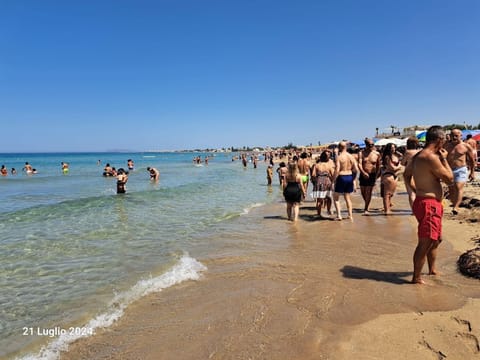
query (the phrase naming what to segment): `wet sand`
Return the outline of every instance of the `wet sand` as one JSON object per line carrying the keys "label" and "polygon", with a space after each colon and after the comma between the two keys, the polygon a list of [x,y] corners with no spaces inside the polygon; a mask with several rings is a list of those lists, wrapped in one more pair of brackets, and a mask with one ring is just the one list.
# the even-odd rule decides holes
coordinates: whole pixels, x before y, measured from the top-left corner
{"label": "wet sand", "polygon": [[[279,203],[256,209],[239,220],[244,226],[258,229],[248,234],[257,246],[247,252],[228,249],[201,260],[209,269],[201,280],[182,284],[149,296],[133,304],[115,325],[71,345],[68,352],[62,355],[62,359],[373,359],[397,358],[420,359],[467,359],[480,355],[480,288],[478,280],[466,278],[456,270],[456,260],[476,230],[475,224],[445,216],[445,241],[439,249],[438,264],[441,276],[425,276],[427,285],[411,285],[412,257],[416,242],[416,221],[410,214],[405,193],[399,193],[394,199],[394,215],[386,217],[381,212],[381,198],[374,198],[372,216],[362,216],[360,212],[354,213],[354,222],[321,220],[316,215],[313,202],[306,201],[301,207],[300,219],[297,224],[286,221],[285,204]],[[363,203],[357,193],[354,197],[354,208],[361,210]],[[219,239],[229,234],[217,233]]]}

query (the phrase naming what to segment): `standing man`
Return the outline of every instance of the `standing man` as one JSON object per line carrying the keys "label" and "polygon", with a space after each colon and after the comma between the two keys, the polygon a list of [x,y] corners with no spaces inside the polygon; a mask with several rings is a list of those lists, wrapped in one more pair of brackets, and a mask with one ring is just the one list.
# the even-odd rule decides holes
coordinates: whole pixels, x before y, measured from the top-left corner
{"label": "standing man", "polygon": [[306,197],[308,187],[310,170],[310,165],[308,159],[308,155],[306,152],[302,152],[300,156],[300,158],[297,162],[298,167],[300,174],[302,178],[302,185],[305,191],[304,191],[303,195],[302,200],[305,200],[305,195]]}
{"label": "standing man", "polygon": [[447,159],[451,168],[452,168],[454,176],[454,182],[450,189],[450,197],[453,207],[452,213],[456,215],[458,214],[459,206],[462,200],[463,194],[463,190],[465,183],[469,180],[473,180],[475,176],[474,171],[475,166],[474,159],[474,150],[467,144],[462,141],[462,132],[458,129],[453,129],[451,132],[451,136],[452,140],[445,146],[448,153]]}
{"label": "standing man", "polygon": [[468,134],[466,138],[465,143],[469,145],[473,150],[474,160],[474,164],[476,164],[478,160],[477,157],[477,141],[474,139],[473,138],[471,134]]}
{"label": "standing man", "polygon": [[365,142],[366,148],[359,153],[359,167],[360,173],[359,182],[362,196],[365,203],[364,212],[365,216],[369,214],[369,206],[371,201],[373,189],[375,185],[376,181],[380,174],[381,164],[381,158],[380,154],[375,147],[372,139],[366,139]]}
{"label": "standing man", "polygon": [[342,220],[339,198],[340,194],[343,194],[346,203],[349,216],[347,217],[353,222],[353,209],[350,195],[354,190],[354,173],[358,173],[358,168],[356,160],[351,154],[347,152],[346,141],[341,141],[338,146],[339,153],[336,157],[336,163],[334,179],[335,179],[335,188],[334,199],[337,216],[336,220]]}
{"label": "standing man", "polygon": [[436,275],[435,263],[437,254],[437,248],[441,241],[442,223],[443,210],[442,203],[443,193],[441,181],[451,185],[453,178],[453,174],[447,159],[448,152],[443,147],[445,140],[445,134],[441,126],[432,126],[427,131],[425,148],[415,155],[406,167],[404,174],[405,181],[409,183],[416,195],[413,205],[413,212],[418,222],[418,243],[414,253],[413,260],[414,269],[412,283],[421,284],[425,284],[421,277],[421,272],[426,260],[428,261],[429,271],[429,275]]}

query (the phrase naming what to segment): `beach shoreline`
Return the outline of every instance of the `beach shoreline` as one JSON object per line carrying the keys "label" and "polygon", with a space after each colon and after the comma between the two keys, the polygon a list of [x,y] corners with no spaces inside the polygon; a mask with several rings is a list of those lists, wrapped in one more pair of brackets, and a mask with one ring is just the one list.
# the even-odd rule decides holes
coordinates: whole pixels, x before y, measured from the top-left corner
{"label": "beach shoreline", "polygon": [[[456,271],[456,264],[452,263],[462,252],[473,247],[472,237],[479,236],[473,221],[466,224],[464,219],[479,214],[465,209],[461,220],[446,214],[444,222],[444,236],[447,243],[439,254],[441,267],[448,273],[424,286],[408,284],[411,277],[411,257],[378,264],[378,271],[353,266],[341,268],[343,275],[331,283],[318,272],[325,269],[317,264],[320,260],[329,261],[324,248],[319,248],[314,231],[331,231],[333,224],[349,232],[364,221],[371,221],[355,213],[356,223],[337,224],[316,220],[311,201],[302,205],[302,215],[298,225],[285,221],[284,204],[278,203],[255,210],[250,216],[262,217],[265,223],[274,222],[277,230],[279,251],[273,251],[274,256],[267,258],[263,252],[247,257],[222,257],[202,260],[209,270],[200,281],[184,283],[141,299],[130,306],[123,317],[111,327],[100,331],[96,335],[76,341],[61,355],[61,359],[173,359],[209,358],[214,359],[341,359],[345,358],[372,359],[397,358],[406,356],[410,359],[432,359],[445,355],[449,358],[468,358],[479,354],[480,322],[478,280],[465,278]],[[393,227],[409,225],[410,231],[402,236],[411,238],[405,249],[413,253],[415,242],[415,220],[405,212],[406,196],[401,192],[396,201],[399,216]],[[478,194],[477,189],[468,185],[465,195]],[[372,257],[392,246],[368,251]],[[374,218],[376,226],[382,226],[383,219],[379,216]],[[374,309],[368,307],[369,302],[375,303]],[[372,206],[380,205],[378,197]],[[355,200],[358,208],[359,196]],[[356,286],[362,290],[351,290]]]}

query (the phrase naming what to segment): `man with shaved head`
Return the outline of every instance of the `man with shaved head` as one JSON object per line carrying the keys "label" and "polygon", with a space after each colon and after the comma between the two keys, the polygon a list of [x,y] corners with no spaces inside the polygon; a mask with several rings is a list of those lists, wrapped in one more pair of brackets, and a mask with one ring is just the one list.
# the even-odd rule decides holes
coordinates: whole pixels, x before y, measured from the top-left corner
{"label": "man with shaved head", "polygon": [[462,141],[462,131],[458,129],[453,129],[451,132],[451,141],[445,147],[448,152],[447,160],[453,171],[454,177],[454,182],[452,186],[450,186],[450,201],[452,202],[453,208],[452,212],[455,216],[458,212],[463,195],[463,189],[466,182],[474,179],[474,170],[475,166],[474,159],[474,151],[470,145]]}

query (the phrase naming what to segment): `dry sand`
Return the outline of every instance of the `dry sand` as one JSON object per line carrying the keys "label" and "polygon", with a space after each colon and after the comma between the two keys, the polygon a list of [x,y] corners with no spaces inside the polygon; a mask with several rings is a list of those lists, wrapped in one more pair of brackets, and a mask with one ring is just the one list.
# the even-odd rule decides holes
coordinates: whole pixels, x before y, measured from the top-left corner
{"label": "dry sand", "polygon": [[[266,253],[261,250],[247,257],[234,255],[201,260],[210,268],[201,281],[185,283],[149,296],[133,304],[114,326],[73,344],[61,359],[423,359],[472,359],[480,357],[480,284],[478,280],[466,278],[457,272],[455,261],[462,252],[475,246],[474,240],[480,235],[478,210],[463,209],[456,217],[446,214],[444,222],[444,243],[439,249],[439,266],[442,276],[426,277],[427,285],[414,285],[409,283],[412,273],[411,259],[416,242],[415,221],[409,213],[405,193],[395,197],[395,215],[387,218],[378,211],[368,217],[354,213],[355,223],[317,220],[312,202],[303,203],[300,221],[295,225],[285,220],[285,205],[278,203],[249,214],[262,220],[257,240],[262,242],[262,232],[276,232],[279,247]],[[466,195],[480,198],[477,186],[467,186]],[[362,203],[358,194],[354,200],[355,208],[361,208]],[[372,206],[381,208],[381,199],[375,198]]]}

